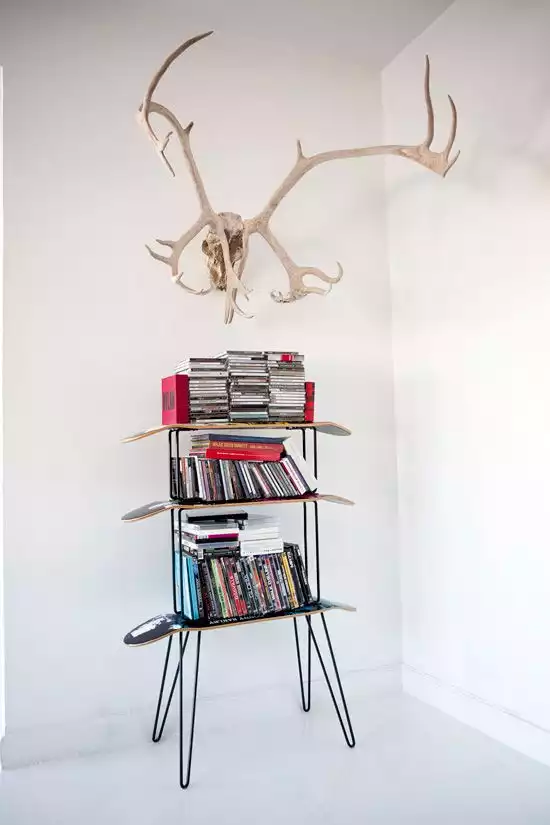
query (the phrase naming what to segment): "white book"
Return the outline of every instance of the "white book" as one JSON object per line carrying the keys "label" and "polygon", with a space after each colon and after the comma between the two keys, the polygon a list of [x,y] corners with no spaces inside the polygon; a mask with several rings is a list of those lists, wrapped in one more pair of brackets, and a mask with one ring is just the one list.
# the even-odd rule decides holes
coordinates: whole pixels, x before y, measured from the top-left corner
{"label": "white book", "polygon": [[245,541],[240,543],[240,551],[242,557],[265,554],[276,552],[282,552],[284,548],[282,537],[277,539],[256,541]]}
{"label": "white book", "polygon": [[304,459],[301,453],[299,453],[290,440],[285,442],[285,450],[288,456],[292,458],[301,474],[312,492],[316,491],[318,488],[318,483],[308,464]]}

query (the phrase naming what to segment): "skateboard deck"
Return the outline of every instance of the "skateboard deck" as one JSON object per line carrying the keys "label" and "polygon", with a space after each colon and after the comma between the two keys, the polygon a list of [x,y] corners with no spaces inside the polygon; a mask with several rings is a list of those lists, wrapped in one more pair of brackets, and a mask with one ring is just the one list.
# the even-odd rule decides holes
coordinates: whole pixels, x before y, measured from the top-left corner
{"label": "skateboard deck", "polygon": [[341,496],[326,494],[313,494],[313,495],[291,498],[281,498],[254,500],[248,500],[224,502],[213,502],[197,504],[183,504],[173,500],[157,501],[143,505],[125,514],[121,519],[125,522],[133,522],[149,518],[169,510],[199,510],[223,507],[235,508],[244,506],[247,508],[253,506],[277,504],[295,504],[324,501],[353,507],[354,502]]}
{"label": "skateboard deck", "polygon": [[203,424],[195,423],[175,425],[161,425],[138,432],[122,439],[122,443],[127,443],[139,440],[162,432],[166,432],[170,430],[197,431],[229,430],[233,429],[237,430],[280,429],[292,430],[313,429],[325,434],[337,436],[351,436],[351,430],[333,422],[272,422],[250,423],[245,422],[229,423],[219,424]]}
{"label": "skateboard deck", "polygon": [[206,624],[199,621],[190,621],[178,614],[171,613],[158,615],[140,624],[128,632],[124,638],[124,644],[133,647],[146,645],[159,641],[177,633],[190,631],[215,630],[247,624],[306,616],[336,610],[343,610],[349,612],[355,612],[356,608],[346,604],[326,600],[322,600],[317,603],[309,605],[281,614],[267,616],[225,620],[218,624]]}

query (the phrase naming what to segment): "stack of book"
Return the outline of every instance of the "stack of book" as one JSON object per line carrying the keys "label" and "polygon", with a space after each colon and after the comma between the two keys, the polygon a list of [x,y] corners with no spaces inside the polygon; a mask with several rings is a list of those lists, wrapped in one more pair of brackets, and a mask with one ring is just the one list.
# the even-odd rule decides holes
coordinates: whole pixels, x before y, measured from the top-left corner
{"label": "stack of book", "polygon": [[231,350],[224,353],[222,357],[226,358],[229,386],[229,417],[231,422],[260,422],[269,420],[268,413],[269,396],[268,381],[268,374],[265,354],[260,351],[241,351]]}
{"label": "stack of book", "polygon": [[270,421],[300,422],[304,421],[305,401],[306,403],[304,355],[296,352],[267,352],[266,357],[269,382],[269,398],[268,413]]}
{"label": "stack of book", "polygon": [[175,529],[176,535],[179,539],[182,551],[200,560],[206,554],[213,557],[219,554],[226,554],[234,552],[238,555],[240,547],[240,526],[247,521],[247,514],[243,513],[217,519],[201,518],[197,522],[186,521],[181,524],[181,532],[177,525]]}
{"label": "stack of book", "polygon": [[280,526],[278,518],[260,515],[250,515],[245,524],[239,531],[240,553],[242,557],[261,555],[274,552],[281,552],[283,549],[283,543],[280,533]]}
{"label": "stack of book", "polygon": [[187,375],[189,379],[189,421],[196,423],[226,423],[229,419],[229,403],[226,362],[224,358],[188,358],[179,363],[176,367],[175,373]]}
{"label": "stack of book", "polygon": [[176,597],[178,613],[181,609],[187,618],[215,624],[261,617],[297,609],[311,603],[312,599],[298,546],[285,543],[279,552],[266,553],[241,557],[231,548],[225,553],[205,553],[201,559],[188,555],[175,554],[176,572]]}
{"label": "stack of book", "polygon": [[236,435],[231,432],[225,433],[217,433],[200,432],[191,434],[191,446],[190,455],[210,459],[222,459],[260,461],[277,461],[283,456],[285,437],[270,437],[246,435]]}
{"label": "stack of book", "polygon": [[[303,458],[294,448],[290,439],[261,439],[262,444],[258,445],[258,439],[243,436],[236,443],[240,449],[232,450],[228,445],[233,442],[218,441],[225,436],[210,433],[193,436],[191,455],[181,458],[178,477],[177,459],[173,459],[172,472],[172,489],[181,491],[175,497],[198,502],[209,503],[213,502],[292,498],[309,494],[317,491],[317,482]],[[219,448],[219,444],[225,444],[225,448]]]}

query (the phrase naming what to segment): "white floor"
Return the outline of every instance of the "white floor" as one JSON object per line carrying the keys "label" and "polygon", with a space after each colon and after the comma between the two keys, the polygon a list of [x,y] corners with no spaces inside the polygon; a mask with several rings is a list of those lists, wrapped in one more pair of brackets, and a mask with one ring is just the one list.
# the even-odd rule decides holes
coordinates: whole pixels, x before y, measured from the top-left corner
{"label": "white floor", "polygon": [[[414,699],[396,694],[361,697],[352,688],[350,701],[357,738],[357,748],[348,750],[320,685],[315,685],[313,710],[306,715],[284,699],[275,705],[275,695],[266,696],[266,713],[248,715],[242,702],[224,702],[224,714],[208,714],[208,701],[200,705],[191,789],[182,792],[177,785],[177,753],[173,718],[160,745],[144,742],[140,748],[3,772],[0,776],[0,822],[4,825],[156,825],[169,822],[220,823],[227,825],[270,825],[311,820],[316,825],[366,823],[376,825],[550,825],[550,770],[495,742]],[[207,724],[215,716],[215,725]]]}

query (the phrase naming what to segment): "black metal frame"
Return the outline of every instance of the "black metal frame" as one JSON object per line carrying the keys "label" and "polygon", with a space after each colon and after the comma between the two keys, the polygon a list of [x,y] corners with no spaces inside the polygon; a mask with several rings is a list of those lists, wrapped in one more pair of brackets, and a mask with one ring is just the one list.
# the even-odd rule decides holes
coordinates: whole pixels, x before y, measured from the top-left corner
{"label": "black metal frame", "polygon": [[[163,735],[168,715],[177,684],[179,683],[179,781],[182,789],[188,788],[190,781],[194,740],[202,630],[178,633],[179,647],[177,662],[163,712],[162,708],[173,641],[173,635],[168,639],[152,734],[152,742],[159,742]],[[319,613],[320,618],[336,681],[336,692],[333,686],[312,625],[313,616],[304,616],[307,624],[306,683],[305,687],[297,617],[293,619],[302,709],[307,713],[311,708],[312,643],[317,655],[346,744],[351,748],[355,747],[356,741],[324,613]],[[191,712],[186,750],[184,747],[184,659],[190,635],[196,635],[196,647]],[[178,472],[174,483],[172,468],[174,457],[179,468],[180,459],[179,430],[169,430],[170,496],[179,499],[181,491]],[[320,568],[318,503],[314,501],[315,602],[320,601]],[[176,569],[175,522],[174,511],[171,511],[171,546],[173,609],[178,612],[176,593]],[[310,577],[308,503],[303,503],[303,551],[306,576]],[[313,432],[313,464],[315,477],[318,469],[317,429],[310,428]],[[181,541],[179,545],[180,594],[183,594],[183,566]],[[302,436],[302,456],[307,460],[307,428],[300,428]],[[181,510],[178,516],[181,528]],[[183,603],[180,608],[183,614]],[[184,750],[188,753],[185,759]]]}

